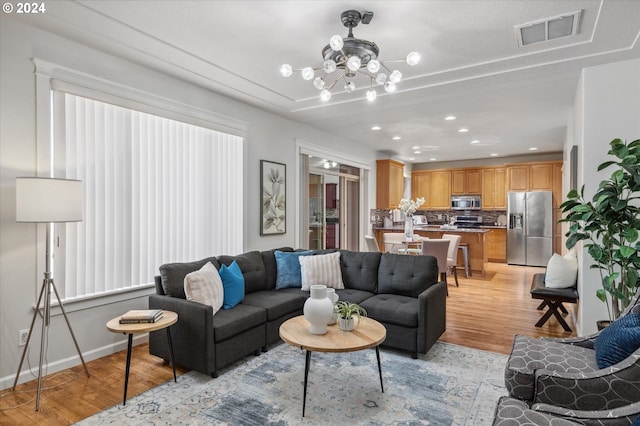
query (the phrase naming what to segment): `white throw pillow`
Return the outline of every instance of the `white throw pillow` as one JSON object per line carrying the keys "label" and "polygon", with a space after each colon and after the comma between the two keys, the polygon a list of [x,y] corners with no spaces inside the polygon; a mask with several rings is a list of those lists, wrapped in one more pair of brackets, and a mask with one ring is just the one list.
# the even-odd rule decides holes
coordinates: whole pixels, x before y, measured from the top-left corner
{"label": "white throw pillow", "polygon": [[299,261],[301,266],[301,270],[302,290],[310,291],[310,285],[325,285],[329,288],[340,289],[344,289],[340,265],[340,252],[330,253],[330,254],[306,256],[299,257]]}
{"label": "white throw pillow", "polygon": [[224,298],[224,292],[221,278],[216,268],[211,262],[207,262],[200,270],[192,272],[186,275],[184,281],[184,289],[187,300],[193,301],[212,306],[214,315],[222,307]]}
{"label": "white throw pillow", "polygon": [[577,258],[575,251],[571,250],[563,257],[556,253],[552,257],[548,263],[545,278],[545,286],[549,288],[567,288],[576,286],[578,265]]}

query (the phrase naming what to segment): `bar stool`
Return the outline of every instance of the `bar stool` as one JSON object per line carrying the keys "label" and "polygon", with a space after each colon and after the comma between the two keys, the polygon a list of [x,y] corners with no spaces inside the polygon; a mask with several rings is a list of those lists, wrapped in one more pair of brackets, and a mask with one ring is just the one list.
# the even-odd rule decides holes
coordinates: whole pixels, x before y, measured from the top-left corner
{"label": "bar stool", "polygon": [[472,275],[470,267],[469,258],[469,254],[468,243],[462,242],[458,245],[458,249],[462,251],[464,263],[464,266],[466,278],[468,278]]}

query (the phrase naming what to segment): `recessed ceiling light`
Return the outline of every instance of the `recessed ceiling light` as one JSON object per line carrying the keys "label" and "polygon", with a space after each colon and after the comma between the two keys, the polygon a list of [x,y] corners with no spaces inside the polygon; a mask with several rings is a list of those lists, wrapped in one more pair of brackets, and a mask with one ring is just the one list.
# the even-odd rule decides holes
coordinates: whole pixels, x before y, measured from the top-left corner
{"label": "recessed ceiling light", "polygon": [[494,153],[490,154],[492,157],[498,156],[500,154]]}
{"label": "recessed ceiling light", "polygon": [[403,139],[399,136],[395,136],[391,139],[396,140],[400,140]]}
{"label": "recessed ceiling light", "polygon": [[436,161],[436,158],[430,158],[430,161]]}
{"label": "recessed ceiling light", "polygon": [[536,147],[531,147],[530,146],[529,151],[535,151],[539,149]]}
{"label": "recessed ceiling light", "polygon": [[414,157],[410,157],[409,160],[412,161],[416,159]]}
{"label": "recessed ceiling light", "polygon": [[448,115],[450,116],[446,116],[445,119],[445,120],[450,121],[457,119],[456,118],[456,117],[452,115]]}
{"label": "recessed ceiling light", "polygon": [[412,148],[413,150],[417,150],[421,148],[418,146],[413,146]]}
{"label": "recessed ceiling light", "polygon": [[421,154],[421,151],[414,151],[414,154]]}
{"label": "recessed ceiling light", "polygon": [[458,132],[463,133],[465,133],[469,131],[469,129],[465,128],[460,128],[458,131]]}
{"label": "recessed ceiling light", "polygon": [[381,127],[379,126],[375,126],[371,127],[371,130],[376,131],[382,130],[381,129]]}
{"label": "recessed ceiling light", "polygon": [[472,144],[477,144],[481,142],[478,140],[473,140],[469,143]]}

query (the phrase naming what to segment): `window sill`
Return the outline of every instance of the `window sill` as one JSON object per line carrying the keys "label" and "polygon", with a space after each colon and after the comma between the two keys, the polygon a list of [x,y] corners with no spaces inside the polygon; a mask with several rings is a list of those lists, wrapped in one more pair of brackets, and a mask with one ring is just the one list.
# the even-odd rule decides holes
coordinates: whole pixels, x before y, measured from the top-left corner
{"label": "window sill", "polygon": [[[66,313],[74,312],[94,308],[100,306],[108,305],[133,299],[144,297],[155,293],[155,288],[153,283],[140,286],[133,289],[128,289],[82,297],[63,300],[64,309]],[[53,316],[61,315],[62,312],[55,294],[52,290],[51,297],[51,310],[50,314]],[[31,307],[35,310],[35,304]]]}

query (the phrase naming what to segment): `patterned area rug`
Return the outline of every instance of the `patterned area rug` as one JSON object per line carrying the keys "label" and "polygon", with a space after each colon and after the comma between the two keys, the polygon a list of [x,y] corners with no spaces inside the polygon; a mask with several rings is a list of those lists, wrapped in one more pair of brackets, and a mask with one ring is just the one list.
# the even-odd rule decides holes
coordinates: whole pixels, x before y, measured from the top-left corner
{"label": "patterned area rug", "polygon": [[203,425],[220,424],[243,425],[336,425],[340,424],[395,425],[490,425],[498,398],[506,393],[503,376],[507,356],[438,342],[425,354],[414,360],[408,354],[384,349],[380,350],[385,393],[381,393],[375,350],[338,354],[312,352],[305,418],[301,417],[305,352],[283,343],[257,357],[248,357],[220,373],[217,379],[192,371],[179,377],[177,383],[171,381],[128,400],[126,406],[118,405],[77,423],[81,425],[125,424],[130,425]]}

